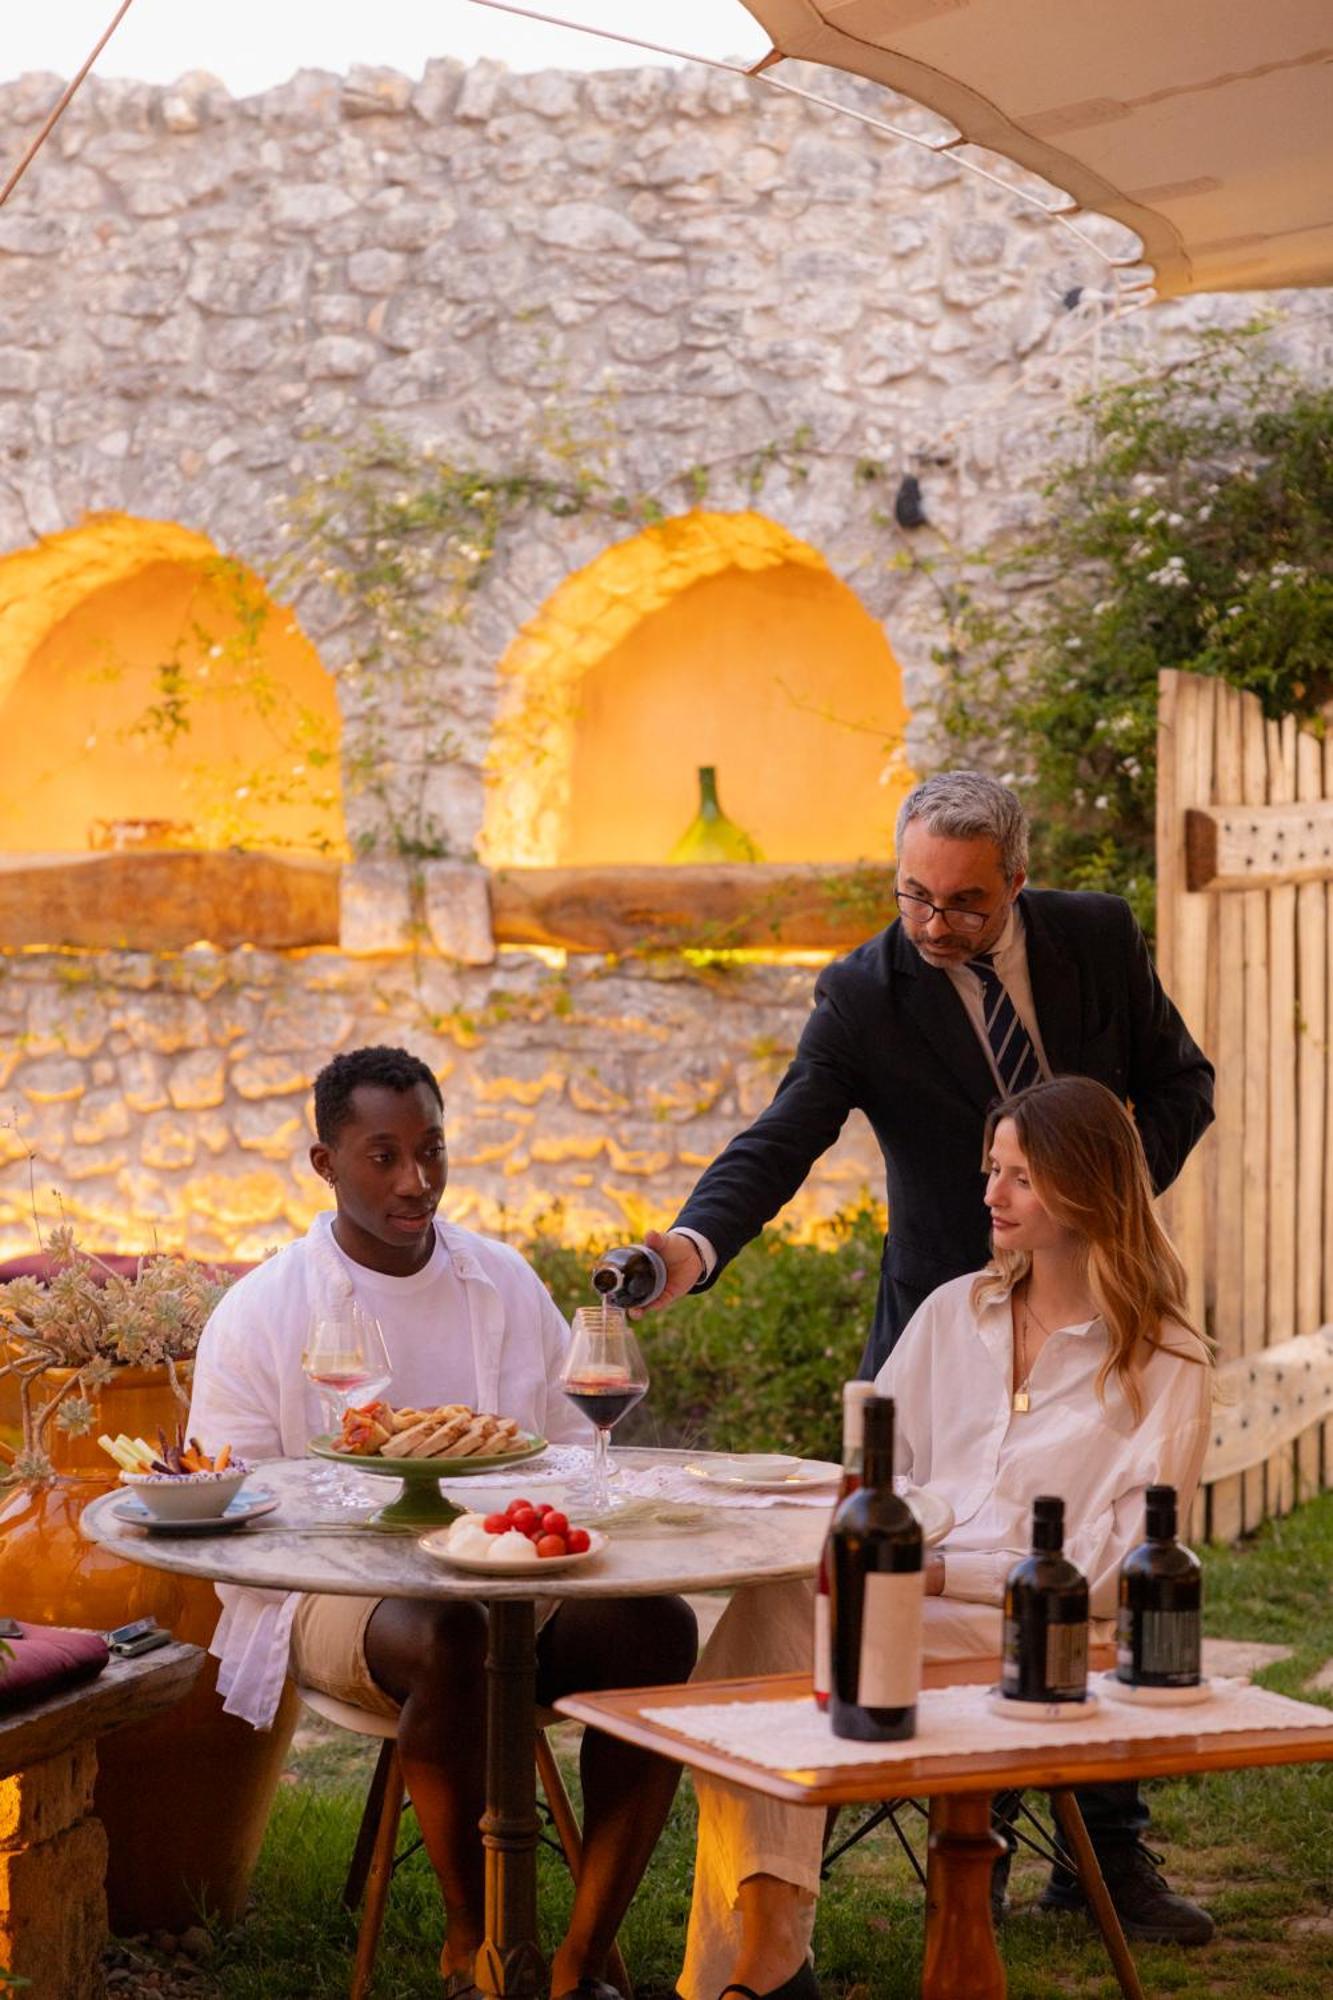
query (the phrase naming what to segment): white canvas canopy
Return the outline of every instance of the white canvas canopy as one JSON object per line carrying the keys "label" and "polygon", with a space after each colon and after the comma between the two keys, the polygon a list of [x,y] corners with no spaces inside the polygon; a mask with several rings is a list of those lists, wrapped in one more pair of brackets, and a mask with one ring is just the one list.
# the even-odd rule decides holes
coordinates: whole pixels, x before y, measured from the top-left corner
{"label": "white canvas canopy", "polygon": [[1080,208],[1114,217],[1138,235],[1160,295],[1333,284],[1333,0],[987,0],[743,0],[782,55],[868,76],[934,110],[956,127],[959,140],[1005,155],[1066,192]]}

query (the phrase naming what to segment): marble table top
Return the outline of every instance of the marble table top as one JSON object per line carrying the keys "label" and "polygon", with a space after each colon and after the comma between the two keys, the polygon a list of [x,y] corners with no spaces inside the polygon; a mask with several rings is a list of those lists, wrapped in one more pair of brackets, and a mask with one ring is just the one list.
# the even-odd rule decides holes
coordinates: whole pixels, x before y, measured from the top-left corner
{"label": "marble table top", "polygon": [[[383,1534],[331,1509],[311,1484],[327,1469],[319,1460],[279,1460],[256,1467],[255,1483],[270,1487],[280,1502],[276,1511],[232,1532],[178,1538],[152,1533],[117,1518],[113,1510],[125,1496],[115,1491],[91,1503],[81,1516],[84,1535],[119,1556],[146,1566],[249,1587],[358,1595],[547,1600],[733,1589],[751,1583],[807,1577],[815,1571],[829,1519],[822,1509],[779,1505],[753,1509],[709,1507],[704,1486],[697,1505],[636,1508],[624,1523],[608,1520],[609,1545],[586,1563],[543,1580],[538,1572],[517,1577],[464,1575],[419,1549],[414,1535]],[[639,1464],[699,1458],[702,1454],[634,1453]],[[463,1483],[448,1489],[461,1499]]]}

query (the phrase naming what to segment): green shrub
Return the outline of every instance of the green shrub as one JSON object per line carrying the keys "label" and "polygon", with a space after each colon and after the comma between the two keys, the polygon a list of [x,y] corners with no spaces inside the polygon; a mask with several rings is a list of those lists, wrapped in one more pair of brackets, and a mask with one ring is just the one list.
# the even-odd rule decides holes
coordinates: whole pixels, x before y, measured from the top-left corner
{"label": "green shrub", "polygon": [[[884,1222],[882,1211],[867,1203],[836,1218],[820,1244],[799,1242],[781,1228],[767,1231],[736,1258],[709,1292],[681,1300],[663,1314],[648,1314],[636,1325],[652,1377],[647,1399],[616,1433],[617,1441],[730,1450],[778,1450],[836,1459],[840,1451],[840,1387],[856,1371],[875,1308]],[[593,1301],[588,1275],[601,1245],[574,1250],[543,1238],[523,1246],[565,1314]]]}
{"label": "green shrub", "polygon": [[1086,448],[1053,468],[1036,525],[1020,540],[933,564],[949,635],[935,655],[946,671],[939,715],[951,764],[980,763],[1017,778],[1033,817],[1033,876],[1048,885],[1123,893],[1151,931],[1155,873],[1157,675],[1163,667],[1216,676],[1258,695],[1268,715],[1321,719],[1333,690],[1333,391],[1293,376],[1254,327],[1235,333],[1208,329],[1180,361],[1120,380],[1087,406]]}

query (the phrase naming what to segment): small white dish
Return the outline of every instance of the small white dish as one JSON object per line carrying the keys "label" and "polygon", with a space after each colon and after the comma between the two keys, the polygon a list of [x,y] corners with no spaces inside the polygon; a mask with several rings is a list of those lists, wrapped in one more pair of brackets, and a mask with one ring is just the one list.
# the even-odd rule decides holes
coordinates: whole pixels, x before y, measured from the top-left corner
{"label": "small white dish", "polygon": [[1018,1699],[1006,1695],[998,1685],[989,1690],[988,1704],[991,1710],[1010,1719],[1040,1724],[1076,1721],[1096,1712],[1100,1704],[1097,1692],[1090,1687],[1084,1700],[1037,1702]]}
{"label": "small white dish", "polygon": [[1098,1685],[1107,1698],[1129,1705],[1158,1708],[1192,1707],[1213,1700],[1215,1691],[1211,1682],[1206,1676],[1196,1685],[1177,1687],[1140,1686],[1120,1681],[1114,1670],[1107,1670],[1098,1676]]}
{"label": "small white dish", "polygon": [[841,1467],[831,1462],[811,1461],[786,1455],[739,1454],[702,1459],[684,1467],[690,1476],[710,1484],[764,1491],[796,1490],[836,1485],[841,1476]]}
{"label": "small white dish", "polygon": [[590,1547],[585,1551],[560,1557],[538,1557],[534,1547],[531,1561],[521,1563],[451,1554],[447,1546],[450,1529],[434,1530],[419,1539],[418,1546],[430,1556],[466,1573],[503,1578],[523,1578],[558,1573],[588,1561],[604,1550],[610,1538],[602,1530],[588,1529]]}
{"label": "small white dish", "polygon": [[110,1510],[118,1519],[157,1535],[200,1535],[230,1531],[242,1527],[251,1520],[272,1512],[278,1507],[278,1499],[268,1487],[255,1486],[233,1496],[220,1515],[170,1520],[155,1514],[136,1496],[120,1499]]}
{"label": "small white dish", "polygon": [[251,1466],[239,1463],[220,1472],[187,1473],[178,1475],[120,1473],[120,1482],[131,1490],[157,1520],[169,1522],[220,1518],[251,1473]]}

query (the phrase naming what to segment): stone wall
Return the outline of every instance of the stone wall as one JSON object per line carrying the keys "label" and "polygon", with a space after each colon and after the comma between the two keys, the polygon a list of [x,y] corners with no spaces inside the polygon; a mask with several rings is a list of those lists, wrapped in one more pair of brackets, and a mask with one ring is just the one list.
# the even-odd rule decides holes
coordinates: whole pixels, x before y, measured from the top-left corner
{"label": "stone wall", "polygon": [[[432,1065],[444,1088],[451,1167],[448,1212],[487,1232],[524,1235],[543,1221],[571,1241],[666,1221],[703,1166],[767,1100],[807,1013],[810,968],[772,965],[705,977],[681,967],[654,970],[578,957],[558,972],[527,953],[504,953],[486,972],[400,956],[352,961],[334,952],[274,953],[196,948],[178,955],[25,953],[0,966],[0,1077],[7,1114],[0,1131],[0,1255],[33,1249],[33,1202],[44,1226],[66,1217],[86,1242],[106,1248],[184,1247],[196,1253],[254,1258],[303,1229],[329,1196],[309,1167],[311,1077],[328,1055],[367,1041],[403,1040]],[[824,1215],[883,1187],[874,1147],[861,1127],[827,1157],[802,1213]]]}
{"label": "stone wall", "polygon": [[[1089,378],[1102,265],[998,186],[756,83],[699,70],[522,75],[435,62],[418,85],[390,72],[310,73],[248,101],[197,75],[169,88],[90,82],[0,218],[0,555],[73,528],[97,510],[181,524],[268,577],[282,559],[282,506],[337,446],[377,424],[503,470],[559,423],[602,431],[612,492],[665,492],[692,464],[730,464],[798,433],[807,440],[803,477],[774,469],[754,505],[823,555],[887,629],[922,743],[930,718],[932,603],[927,582],[871,553],[853,468],[864,454],[922,475],[931,523],[916,545],[984,538],[1027,517],[1067,394]],[[363,959],[200,950],[173,956],[25,953],[0,967],[6,1163],[0,1171],[0,1242],[28,1248],[28,1151],[44,1216],[53,1185],[91,1243],[165,1241],[248,1255],[305,1222],[318,1197],[303,1152],[310,1074],[331,1051],[368,1039],[408,1040],[437,1064],[450,1099],[456,1214],[511,1227],[561,1203],[568,1235],[664,1215],[729,1133],[764,1101],[809,1003],[810,968],[756,964],[705,983],[687,968],[572,961],[564,974],[522,953],[471,969],[429,952]],[[463,860],[478,846],[499,695],[497,664],[557,587],[629,528],[583,517],[542,520],[502,550],[440,669],[436,705],[458,754],[426,772],[428,810]],[[409,786],[424,757],[419,738],[394,727],[391,669],[368,687],[348,604],[315,579],[292,602],[337,686],[349,747],[376,703],[390,781]],[[1185,325],[1251,313],[1245,299],[1171,305],[1133,322],[1117,338],[1169,350]],[[879,1178],[864,1130],[820,1169],[806,1204],[825,1211]],[[18,145],[50,107],[51,78],[0,87],[0,125]],[[1315,366],[1327,360],[1327,334],[1300,301],[1287,344]],[[886,94],[819,71],[818,88],[884,110]],[[349,800],[349,834],[374,846],[379,829],[367,797]]]}

